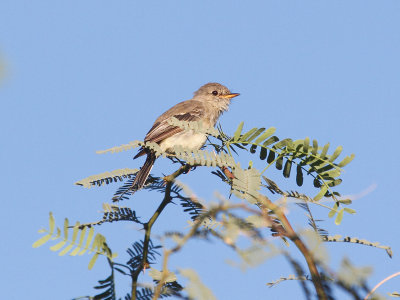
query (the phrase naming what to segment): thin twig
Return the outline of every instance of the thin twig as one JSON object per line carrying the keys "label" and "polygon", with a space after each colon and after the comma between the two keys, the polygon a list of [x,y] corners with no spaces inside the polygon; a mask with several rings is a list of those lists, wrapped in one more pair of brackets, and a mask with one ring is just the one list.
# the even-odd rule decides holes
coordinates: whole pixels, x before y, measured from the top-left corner
{"label": "thin twig", "polygon": [[160,280],[155,289],[154,294],[152,299],[155,300],[156,300],[160,297],[163,285],[164,285],[165,281],[167,278],[169,272],[168,271],[168,267],[167,267],[169,255],[171,254],[171,251],[169,250],[165,250],[164,253],[163,263],[163,267]]}
{"label": "thin twig", "polygon": [[377,284],[367,295],[364,299],[365,300],[367,300],[376,290],[378,288],[384,283],[393,278],[400,275],[400,272],[396,272],[398,273],[395,273],[387,277]]}
{"label": "thin twig", "polygon": [[311,274],[312,280],[319,299],[322,300],[326,300],[327,298],[324,288],[323,289],[322,279],[317,268],[316,263],[311,253],[292,227],[286,216],[278,206],[272,202],[265,196],[260,196],[261,209],[265,210],[265,209],[273,211],[282,224],[285,230],[285,236],[291,240],[296,246],[303,255],[306,261]]}

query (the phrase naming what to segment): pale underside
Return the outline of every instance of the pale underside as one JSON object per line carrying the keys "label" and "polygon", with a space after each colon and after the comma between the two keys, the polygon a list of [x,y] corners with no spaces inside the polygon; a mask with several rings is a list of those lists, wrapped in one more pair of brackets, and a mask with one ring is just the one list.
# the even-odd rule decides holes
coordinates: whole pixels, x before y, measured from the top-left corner
{"label": "pale underside", "polygon": [[173,155],[174,151],[174,146],[180,146],[185,149],[194,150],[201,148],[204,144],[207,138],[206,134],[199,133],[195,133],[191,131],[184,131],[177,133],[174,135],[165,139],[159,144],[162,150]]}

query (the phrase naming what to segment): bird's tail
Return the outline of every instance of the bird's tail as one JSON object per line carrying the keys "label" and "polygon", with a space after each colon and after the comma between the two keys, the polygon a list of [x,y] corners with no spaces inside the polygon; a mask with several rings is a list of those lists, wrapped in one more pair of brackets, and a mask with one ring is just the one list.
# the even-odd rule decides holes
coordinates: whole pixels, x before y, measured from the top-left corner
{"label": "bird's tail", "polygon": [[132,184],[132,188],[135,192],[136,191],[142,188],[144,185],[147,179],[156,159],[156,154],[152,151],[151,151],[147,153],[147,157],[145,162],[144,164],[137,174]]}

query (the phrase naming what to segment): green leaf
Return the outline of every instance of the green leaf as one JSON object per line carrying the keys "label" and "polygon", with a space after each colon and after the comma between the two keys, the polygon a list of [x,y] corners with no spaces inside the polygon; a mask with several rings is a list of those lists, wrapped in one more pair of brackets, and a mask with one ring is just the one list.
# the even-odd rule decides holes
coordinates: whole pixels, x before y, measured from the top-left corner
{"label": "green leaf", "polygon": [[[145,145],[143,144],[145,143],[138,141],[132,141],[127,144],[122,145],[113,147],[105,150],[100,150],[96,151],[97,154],[114,153],[118,153],[122,151],[125,151],[133,149],[137,147]],[[151,143],[153,146],[155,143],[150,142],[148,143],[147,143],[146,147],[149,147]],[[159,152],[161,152],[161,148],[160,151],[156,151]]]}
{"label": "green leaf", "polygon": [[261,186],[260,174],[258,170],[253,168],[254,169],[249,169],[245,170],[241,169],[238,165],[233,171],[233,175],[236,177],[232,181],[232,191],[236,196],[240,198],[245,199],[252,203],[257,203],[258,192]]}
{"label": "green leaf", "polygon": [[78,246],[79,244],[79,247],[82,247],[85,236],[86,235],[87,227],[85,226],[81,231],[81,233],[79,242]]}
{"label": "green leaf", "polygon": [[343,179],[337,179],[332,181],[331,181],[327,183],[329,187],[333,187],[338,185],[341,184],[342,180]]}
{"label": "green leaf", "polygon": [[275,153],[274,151],[270,151],[267,158],[267,163],[272,163],[275,159]]}
{"label": "green leaf", "polygon": [[252,145],[250,148],[250,153],[254,154],[256,152],[257,146],[258,145]]}
{"label": "green leaf", "polygon": [[72,241],[74,244],[75,242],[76,241],[79,230],[80,223],[78,222],[76,222],[73,228],[73,232]]}
{"label": "green leaf", "polygon": [[346,205],[348,205],[352,203],[352,200],[350,199],[342,199],[337,201]]}
{"label": "green leaf", "polygon": [[355,157],[354,153],[353,155],[352,153],[351,156],[346,156],[338,165],[338,167],[343,167],[350,163]]}
{"label": "green leaf", "polygon": [[288,159],[287,159],[285,163],[285,165],[283,171],[283,175],[285,178],[289,178],[290,176],[291,169],[292,163],[292,161]]}
{"label": "green leaf", "polygon": [[328,217],[331,218],[336,214],[336,210],[340,207],[339,206],[337,202],[335,202],[334,206],[333,206],[331,211],[328,213]]}
{"label": "green leaf", "polygon": [[55,220],[51,211],[49,214],[49,228],[50,234],[53,234],[55,227]]}
{"label": "green leaf", "polygon": [[241,134],[244,124],[243,120],[239,125],[234,134],[234,140],[238,140]]}
{"label": "green leaf", "polygon": [[307,164],[309,164],[310,168],[308,172],[309,175],[312,172],[316,171],[316,167],[322,164],[326,164],[325,163],[324,159],[318,159],[314,160],[314,158],[312,163],[308,162]]}
{"label": "green leaf", "polygon": [[342,146],[338,146],[330,158],[329,161],[332,162],[340,155],[343,149],[343,147]]}
{"label": "green leaf", "polygon": [[329,148],[330,144],[328,142],[323,148],[321,153],[320,156],[321,158],[325,158]]}
{"label": "green leaf", "polygon": [[318,144],[317,140],[313,140],[313,148],[311,152],[313,155],[316,155],[318,151]]}
{"label": "green leaf", "polygon": [[303,184],[303,174],[301,165],[297,165],[296,176],[296,182],[298,186],[302,186]]}
{"label": "green leaf", "polygon": [[85,188],[90,188],[94,186],[101,186],[107,184],[114,183],[112,182],[122,181],[122,178],[129,178],[133,175],[138,172],[138,169],[133,169],[126,168],[122,169],[119,169],[108,172],[104,172],[100,174],[92,175],[76,182],[74,183],[77,185],[82,186]]}
{"label": "green leaf", "polygon": [[88,268],[90,270],[92,269],[99,255],[99,253],[95,253],[91,259],[89,263]]}
{"label": "green leaf", "polygon": [[79,255],[83,255],[89,248],[89,246],[92,240],[94,233],[94,229],[92,226],[89,230],[88,236],[87,236],[85,245],[81,252],[80,251]]}
{"label": "green leaf", "polygon": [[264,133],[265,128],[260,128],[258,129],[246,139],[246,142],[250,142],[255,138],[261,134],[263,131]]}
{"label": "green leaf", "polygon": [[272,127],[268,129],[267,129],[263,134],[256,139],[255,143],[258,144],[260,143],[270,136],[275,133],[276,129],[277,128]]}
{"label": "green leaf", "polygon": [[277,160],[276,163],[276,167],[278,170],[282,170],[283,164],[283,157],[284,156],[280,155]]}
{"label": "green leaf", "polygon": [[272,136],[272,137],[268,139],[268,140],[263,143],[263,146],[266,147],[280,140],[278,139],[280,138],[275,137],[277,136]]}
{"label": "green leaf", "polygon": [[319,179],[318,178],[314,178],[313,183],[314,187],[319,188],[320,188],[322,184],[321,183]]}
{"label": "green leaf", "polygon": [[240,141],[247,141],[247,139],[253,135],[257,130],[257,128],[253,128],[251,129],[242,136],[240,137]]}
{"label": "green leaf", "polygon": [[327,164],[329,165],[325,165],[325,166],[320,168],[315,171],[319,174],[320,174],[330,170],[334,168],[335,166],[332,164]]}
{"label": "green leaf", "polygon": [[292,139],[288,138],[287,138],[283,140],[282,140],[275,145],[274,144],[274,148],[281,149],[285,147],[289,147],[293,143]]}
{"label": "green leaf", "polygon": [[344,211],[345,211],[351,214],[355,214],[357,212],[353,209],[351,209],[346,207],[345,209],[344,207]]}
{"label": "green leaf", "polygon": [[104,243],[104,237],[102,235],[98,234],[97,233],[94,239],[91,247],[90,252],[96,252],[96,249],[101,249]]}
{"label": "green leaf", "polygon": [[69,222],[67,218],[65,218],[64,223],[64,239],[66,239],[67,241],[68,237],[68,232]]}
{"label": "green leaf", "polygon": [[342,221],[343,217],[344,209],[341,209],[338,213],[336,217],[335,222],[336,225],[340,225],[340,224]]}
{"label": "green leaf", "polygon": [[51,247],[50,248],[51,251],[57,251],[61,249],[67,242],[67,240],[63,240],[61,241],[55,245],[54,245]]}
{"label": "green leaf", "polygon": [[339,176],[340,176],[340,170],[335,169],[330,171],[329,171],[322,174],[318,172],[316,173],[319,173],[321,177],[325,179],[326,178],[335,178]]}
{"label": "green leaf", "polygon": [[50,240],[51,236],[51,234],[48,234],[42,237],[38,240],[33,243],[32,247],[35,248],[39,247],[46,243],[46,242]]}
{"label": "green leaf", "polygon": [[72,256],[76,256],[79,252],[81,249],[78,245],[69,255]]}
{"label": "green leaf", "polygon": [[315,201],[319,201],[326,193],[328,189],[326,185],[323,185],[321,188],[319,193],[315,196],[313,200]]}
{"label": "green leaf", "polygon": [[260,158],[261,160],[265,160],[265,159],[267,156],[267,149],[262,147],[261,146],[260,154]]}
{"label": "green leaf", "polygon": [[303,146],[304,148],[304,152],[308,153],[310,140],[309,137],[306,137],[304,140]]}
{"label": "green leaf", "polygon": [[62,250],[58,255],[61,256],[65,255],[67,253],[73,248],[74,244],[70,244]]}
{"label": "green leaf", "polygon": [[60,238],[61,236],[61,229],[57,227],[57,232],[56,236],[55,236],[51,239],[55,240]]}

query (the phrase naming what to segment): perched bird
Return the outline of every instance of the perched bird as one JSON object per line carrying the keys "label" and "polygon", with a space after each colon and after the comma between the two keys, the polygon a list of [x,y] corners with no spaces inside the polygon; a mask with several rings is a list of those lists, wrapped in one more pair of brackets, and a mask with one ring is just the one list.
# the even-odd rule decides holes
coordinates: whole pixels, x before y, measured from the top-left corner
{"label": "perched bird", "polygon": [[[144,139],[145,142],[154,142],[158,144],[162,150],[173,155],[174,150],[173,147],[178,145],[188,149],[196,150],[201,148],[204,144],[207,138],[206,134],[200,133],[195,133],[191,131],[186,131],[181,128],[169,124],[168,121],[172,116],[182,121],[201,121],[205,127],[214,127],[219,117],[223,112],[228,110],[231,99],[239,95],[238,93],[231,93],[228,88],[218,83],[207,83],[198,89],[194,94],[193,98],[179,103],[174,106],[165,112],[155,120],[154,124]],[[132,186],[134,191],[142,188],[147,179],[156,159],[155,153],[148,149],[142,147],[134,159],[146,154],[147,158],[143,166],[137,174]]]}

